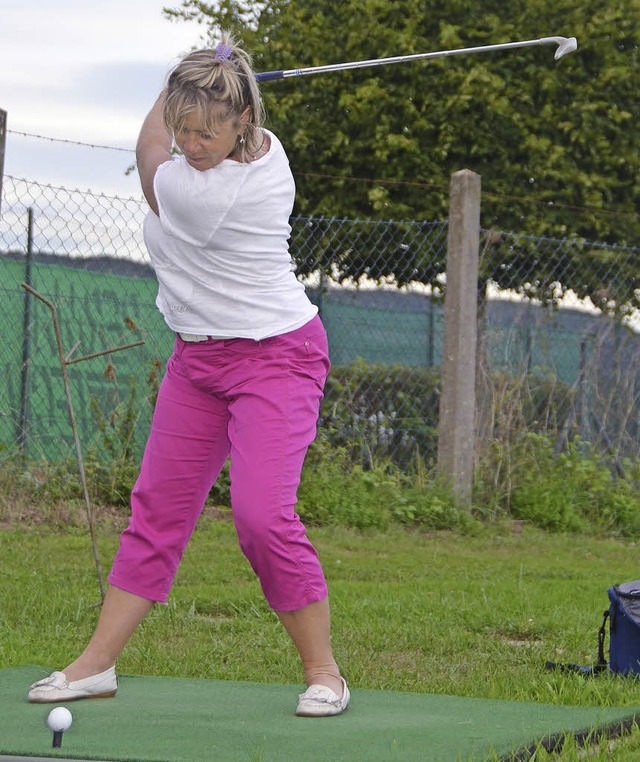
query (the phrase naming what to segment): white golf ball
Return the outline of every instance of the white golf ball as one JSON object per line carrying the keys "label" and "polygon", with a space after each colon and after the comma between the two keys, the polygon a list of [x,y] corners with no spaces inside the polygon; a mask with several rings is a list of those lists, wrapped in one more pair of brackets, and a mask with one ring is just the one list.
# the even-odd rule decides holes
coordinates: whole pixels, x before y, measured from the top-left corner
{"label": "white golf ball", "polygon": [[48,714],[47,723],[48,727],[54,732],[60,732],[68,730],[72,723],[72,714],[66,707],[56,707]]}

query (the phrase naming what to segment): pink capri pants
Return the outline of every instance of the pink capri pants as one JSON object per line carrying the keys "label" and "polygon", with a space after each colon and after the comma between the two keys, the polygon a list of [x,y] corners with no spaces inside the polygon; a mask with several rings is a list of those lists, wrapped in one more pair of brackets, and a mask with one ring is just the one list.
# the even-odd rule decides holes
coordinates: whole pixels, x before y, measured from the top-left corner
{"label": "pink capri pants", "polygon": [[276,611],[294,611],[327,597],[327,587],[318,557],[294,508],[305,454],[315,436],[320,403],[329,366],[326,333],[318,316],[300,329],[260,341],[247,339],[213,340],[189,344],[178,337],[161,386],[139,477],[131,495],[132,515],[124,532],[108,581],[114,586],[157,603],[166,601],[183,554],[208,495],[226,460],[230,457],[231,506],[240,546],[258,577],[269,605]]}

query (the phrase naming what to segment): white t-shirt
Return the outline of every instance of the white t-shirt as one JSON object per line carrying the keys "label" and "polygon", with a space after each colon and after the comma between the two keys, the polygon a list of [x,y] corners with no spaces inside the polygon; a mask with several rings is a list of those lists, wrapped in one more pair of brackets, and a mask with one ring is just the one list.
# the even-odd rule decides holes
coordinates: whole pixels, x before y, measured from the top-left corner
{"label": "white t-shirt", "polygon": [[152,212],[147,215],[144,226],[144,237],[159,284],[156,303],[172,331],[224,338],[249,338],[257,340],[294,330],[311,320],[317,312],[294,273],[288,247],[291,229],[289,222],[294,200],[295,186],[285,151],[275,135],[266,131],[271,141],[269,151],[257,161],[246,164],[227,159],[211,169],[200,171],[190,166],[182,156],[158,166],[154,180],[154,190],[159,209],[159,216]]}

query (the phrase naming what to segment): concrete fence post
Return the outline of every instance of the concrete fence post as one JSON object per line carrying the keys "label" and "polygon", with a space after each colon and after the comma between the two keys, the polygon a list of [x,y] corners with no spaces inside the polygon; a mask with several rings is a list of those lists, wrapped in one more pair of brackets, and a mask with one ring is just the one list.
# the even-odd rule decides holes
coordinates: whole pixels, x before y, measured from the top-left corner
{"label": "concrete fence post", "polygon": [[441,476],[448,482],[461,503],[471,505],[475,428],[475,384],[477,329],[477,287],[478,271],[481,185],[480,176],[470,170],[460,170],[451,176],[447,261],[443,358],[441,366],[441,392],[438,435],[438,469]]}

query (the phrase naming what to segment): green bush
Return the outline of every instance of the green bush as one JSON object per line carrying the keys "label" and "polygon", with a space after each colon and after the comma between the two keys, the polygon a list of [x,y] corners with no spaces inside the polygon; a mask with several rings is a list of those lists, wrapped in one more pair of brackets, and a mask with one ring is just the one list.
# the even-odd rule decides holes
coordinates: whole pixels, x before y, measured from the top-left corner
{"label": "green bush", "polygon": [[[85,470],[92,500],[105,504],[117,506],[126,506],[129,502],[129,496],[137,477],[139,466],[139,455],[136,443],[139,415],[138,385],[135,377],[129,377],[127,387],[127,394],[122,399],[118,386],[115,382],[115,373],[110,374],[107,370],[106,377],[114,382],[112,394],[101,404],[93,397],[90,402],[91,411],[98,436],[97,441],[89,448],[85,461]],[[148,386],[155,385],[157,378],[157,369],[154,365],[154,370],[148,380]],[[155,399],[155,393],[150,397],[148,393],[144,402],[151,405]]]}
{"label": "green bush", "polygon": [[411,527],[443,530],[448,529],[469,529],[472,523],[470,513],[458,507],[454,496],[446,487],[441,485],[435,479],[423,486],[412,485],[405,487],[399,496],[392,510],[393,519],[400,524]]}
{"label": "green bush", "polygon": [[[550,531],[599,533],[634,538],[640,536],[640,460],[614,463],[587,444],[569,436],[574,431],[563,424],[570,401],[565,387],[545,380],[494,378],[492,411],[475,468],[473,511],[459,506],[453,494],[436,476],[438,393],[438,373],[430,369],[380,366],[358,362],[332,371],[323,403],[318,437],[309,450],[299,490],[297,511],[308,525],[337,525],[361,529],[386,529],[392,524],[415,528],[468,530],[476,517],[487,523],[514,518]],[[123,396],[114,383],[113,394],[101,403],[91,402],[97,434],[84,459],[90,498],[94,505],[129,507],[129,496],[138,474],[139,456],[133,440],[139,435],[139,406],[153,403],[157,392],[158,368],[155,363],[142,396],[132,380]],[[77,461],[71,457],[57,462],[24,464],[10,453],[0,468],[0,494],[6,507],[15,499],[43,507],[58,503],[83,501]],[[217,506],[230,506],[229,470],[225,467],[208,499]]]}
{"label": "green bush", "polygon": [[379,364],[368,364],[361,360],[346,366],[334,366],[328,379],[319,422],[331,445],[345,450],[352,463],[369,470],[378,461],[390,461],[404,470],[409,468],[418,451],[423,460],[431,465],[435,464],[437,449],[437,431],[439,408],[439,372],[431,368],[412,366],[391,366]]}
{"label": "green bush", "polygon": [[385,529],[391,524],[399,524],[409,527],[440,529],[467,528],[471,521],[469,513],[458,508],[452,492],[427,473],[421,463],[415,464],[410,474],[404,473],[394,464],[386,460],[376,463],[366,471],[361,465],[352,463],[350,454],[346,449],[333,447],[324,431],[320,433],[308,452],[299,490],[298,512],[308,525],[337,525],[362,529]]}
{"label": "green bush", "polygon": [[586,444],[574,439],[565,452],[555,455],[552,439],[538,435],[528,435],[529,449],[521,451],[526,455],[512,465],[511,513],[514,517],[526,520],[539,527],[556,531],[584,531],[589,529],[605,533],[631,537],[640,535],[640,495],[637,490],[637,464],[635,474],[631,463],[627,464],[631,473],[624,478],[614,474],[609,464]]}
{"label": "green bush", "polygon": [[388,526],[392,517],[392,507],[400,491],[401,476],[396,469],[377,466],[365,472],[360,465],[352,465],[350,453],[345,448],[332,446],[324,432],[320,433],[308,452],[299,489],[297,510],[304,522],[310,525],[339,525],[363,529],[368,528],[384,529]]}

